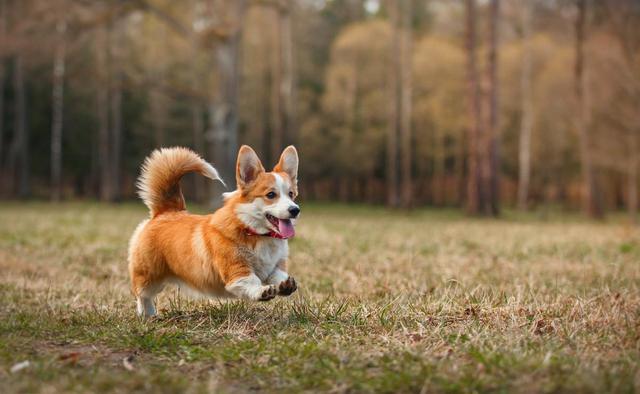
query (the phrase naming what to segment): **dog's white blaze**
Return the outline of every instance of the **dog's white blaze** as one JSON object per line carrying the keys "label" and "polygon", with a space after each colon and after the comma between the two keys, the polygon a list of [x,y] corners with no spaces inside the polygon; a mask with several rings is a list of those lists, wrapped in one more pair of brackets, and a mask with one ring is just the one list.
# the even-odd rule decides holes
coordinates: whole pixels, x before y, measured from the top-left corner
{"label": "dog's white blaze", "polygon": [[298,207],[289,196],[289,192],[290,188],[289,182],[285,181],[280,174],[273,173],[275,180],[275,186],[278,192],[279,196],[278,202],[268,207],[267,208],[266,212],[278,218],[285,219],[290,218],[289,207]]}
{"label": "dog's white blaze", "polygon": [[238,298],[249,300],[259,300],[264,290],[268,289],[268,286],[263,286],[261,280],[254,274],[238,279],[227,285],[225,289],[230,293]]}

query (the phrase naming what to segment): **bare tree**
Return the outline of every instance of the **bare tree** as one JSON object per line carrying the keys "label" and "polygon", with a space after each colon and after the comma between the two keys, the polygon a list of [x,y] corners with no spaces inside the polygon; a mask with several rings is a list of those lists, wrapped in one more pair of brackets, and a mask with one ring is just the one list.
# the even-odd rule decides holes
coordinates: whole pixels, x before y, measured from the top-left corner
{"label": "bare tree", "polygon": [[283,125],[284,129],[284,141],[283,145],[293,144],[296,133],[295,87],[296,85],[295,79],[294,62],[294,48],[292,28],[292,16],[294,4],[293,0],[285,0],[285,4],[280,8],[278,28],[278,32],[280,44],[280,52],[282,72],[282,79],[279,91],[281,96]]}
{"label": "bare tree", "polygon": [[240,0],[225,4],[213,8],[219,12],[221,25],[226,27],[225,31],[214,45],[214,55],[217,67],[218,76],[217,81],[217,92],[213,95],[209,107],[209,129],[207,133],[211,155],[225,181],[232,185],[234,184],[235,158],[238,147],[238,92],[240,80],[240,50],[242,22],[244,18],[246,5],[244,0]]}
{"label": "bare tree", "polygon": [[636,133],[630,132],[628,135],[628,145],[630,154],[628,161],[628,172],[627,176],[628,188],[628,211],[630,219],[633,223],[638,223],[638,185],[640,162],[640,145],[638,141],[640,137],[636,131]]}
{"label": "bare tree", "polygon": [[401,206],[408,209],[412,203],[412,140],[411,125],[412,103],[412,64],[411,60],[412,48],[412,17],[411,1],[405,1],[399,0],[399,26],[398,26],[400,37],[400,68],[399,117],[400,154],[401,170]]}
{"label": "bare tree", "polygon": [[53,78],[52,109],[51,155],[51,199],[54,201],[60,201],[62,192],[62,141],[63,127],[64,105],[64,86],[66,62],[66,38],[67,22],[63,16],[56,24],[57,37],[56,47],[54,53]]}
{"label": "bare tree", "polygon": [[[5,53],[0,51],[0,185],[1,187],[4,180],[4,150],[5,152],[4,144],[5,132],[4,123],[5,99],[4,94],[6,73],[5,60]],[[0,0],[0,41],[4,41],[6,38],[7,24],[7,9],[6,0]]]}
{"label": "bare tree", "polygon": [[283,147],[286,134],[283,113],[283,108],[284,104],[282,100],[283,74],[283,59],[282,55],[283,49],[281,17],[282,13],[278,1],[272,9],[276,34],[274,35],[273,46],[270,62],[270,107],[271,113],[269,118],[271,122],[270,129],[270,151],[269,156],[273,161],[277,158]]}
{"label": "bare tree", "polygon": [[488,123],[486,129],[487,148],[488,183],[486,187],[488,199],[486,203],[485,211],[489,214],[494,216],[499,214],[500,163],[499,146],[499,128],[498,105],[499,90],[497,74],[498,62],[498,38],[499,34],[498,30],[500,22],[500,0],[491,0],[489,12],[489,43],[487,77]]}
{"label": "bare tree", "polygon": [[532,12],[531,5],[526,1],[522,1],[522,32],[523,46],[521,80],[521,117],[519,147],[518,207],[522,210],[527,209],[531,171],[531,141],[533,125],[534,113],[531,82],[532,76],[532,62],[531,33]]}
{"label": "bare tree", "polygon": [[272,9],[275,29],[271,59],[270,83],[270,104],[271,108],[270,125],[270,145],[268,157],[274,159],[278,157],[284,146],[293,143],[293,137],[295,133],[294,73],[293,66],[293,44],[291,15],[293,11],[293,2],[289,0],[277,0],[267,3]]}
{"label": "bare tree", "polygon": [[98,158],[100,177],[99,189],[100,191],[100,199],[104,201],[111,201],[113,198],[113,193],[111,179],[111,159],[109,117],[109,77],[110,73],[109,66],[109,31],[106,23],[102,23],[97,29],[96,46],[96,52],[97,72],[100,84],[97,88],[98,140]]}
{"label": "bare tree", "polygon": [[17,159],[17,182],[18,188],[17,193],[19,197],[24,198],[30,196],[30,169],[29,146],[29,136],[26,117],[26,95],[24,73],[24,65],[23,54],[19,53],[16,56],[14,66],[14,81],[15,99],[14,130]]}
{"label": "bare tree", "polygon": [[399,189],[399,128],[400,109],[399,104],[400,100],[401,68],[401,36],[399,24],[399,20],[400,16],[398,11],[397,0],[391,0],[389,3],[389,15],[393,28],[393,37],[390,50],[391,68],[388,82],[390,98],[389,103],[389,117],[387,134],[386,159],[386,167],[387,205],[391,207],[398,207],[400,202]]}
{"label": "bare tree", "polygon": [[[195,93],[200,87],[202,76],[198,60],[199,56],[199,43],[197,39],[198,26],[203,22],[202,5],[199,1],[195,1],[192,11],[192,23],[193,33],[190,38],[191,62],[191,88]],[[204,122],[204,110],[202,101],[200,97],[192,97],[190,104],[190,108],[192,119],[192,130],[193,146],[194,150],[200,154],[204,154],[204,131],[205,127]],[[195,200],[201,203],[205,201],[205,181],[204,177],[194,177],[195,187]]]}
{"label": "bare tree", "polygon": [[388,3],[388,7],[393,30],[393,36],[390,49],[391,67],[390,77],[388,81],[390,100],[387,141],[387,204],[392,207],[402,206],[404,208],[410,208],[412,203],[412,140],[411,127],[412,81],[411,58],[412,35],[411,2],[402,0],[393,0]]}
{"label": "bare tree", "polygon": [[575,23],[575,66],[574,70],[575,84],[575,95],[578,108],[576,122],[579,138],[581,166],[582,170],[584,194],[583,193],[585,209],[588,215],[593,218],[601,218],[603,215],[603,209],[599,198],[599,194],[591,152],[589,130],[589,111],[587,99],[587,80],[585,72],[585,52],[586,8],[586,0],[577,0],[577,15]]}
{"label": "bare tree", "polygon": [[[637,102],[640,98],[640,78],[636,71],[639,64],[637,55],[640,49],[640,29],[638,22],[637,2],[633,0],[609,0],[605,2],[608,17],[610,18],[609,27],[619,44],[622,56],[619,75],[618,84],[623,86],[624,96],[628,98],[630,102]],[[640,115],[635,107],[623,105],[619,105],[621,110],[615,118],[617,123],[624,133],[627,149],[626,171],[628,196],[627,197],[627,206],[629,217],[632,223],[638,223],[638,214],[639,202],[638,187],[640,164]]]}
{"label": "bare tree", "polygon": [[482,206],[481,202],[482,198],[480,177],[482,158],[480,150],[482,146],[481,98],[478,79],[477,62],[477,42],[476,26],[477,12],[475,0],[465,0],[466,14],[466,34],[468,102],[469,102],[468,157],[467,207],[467,211],[471,214],[479,214]]}
{"label": "bare tree", "polygon": [[121,200],[121,175],[123,122],[122,117],[122,100],[124,77],[124,72],[122,65],[124,60],[122,54],[124,42],[124,35],[122,21],[114,23],[113,39],[110,42],[110,55],[113,66],[113,74],[110,86],[110,142],[111,184],[112,198],[115,200]]}

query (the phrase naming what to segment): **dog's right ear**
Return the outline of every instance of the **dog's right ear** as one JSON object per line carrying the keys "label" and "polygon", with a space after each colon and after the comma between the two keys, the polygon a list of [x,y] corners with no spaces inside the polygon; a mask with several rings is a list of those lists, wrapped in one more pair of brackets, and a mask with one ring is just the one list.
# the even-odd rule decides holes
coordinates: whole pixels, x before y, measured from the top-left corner
{"label": "dog's right ear", "polygon": [[247,145],[243,145],[240,149],[238,155],[236,169],[236,177],[238,188],[242,189],[247,187],[256,180],[259,175],[265,171],[257,155],[253,149]]}

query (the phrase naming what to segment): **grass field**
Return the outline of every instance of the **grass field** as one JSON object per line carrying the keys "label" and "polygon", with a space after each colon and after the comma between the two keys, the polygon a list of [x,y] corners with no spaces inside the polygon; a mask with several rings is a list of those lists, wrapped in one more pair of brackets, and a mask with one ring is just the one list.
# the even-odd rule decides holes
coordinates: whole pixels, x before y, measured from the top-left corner
{"label": "grass field", "polygon": [[[344,392],[640,392],[640,231],[621,222],[591,223],[576,218],[552,219],[509,216],[500,221],[467,219],[454,212],[423,211],[407,214],[369,208],[340,206],[304,206],[296,238],[291,244],[291,272],[300,284],[296,295],[266,303],[191,300],[168,288],[159,299],[159,317],[145,322],[134,315],[134,301],[129,292],[126,265],[126,242],[137,223],[148,214],[141,205],[108,206],[80,203],[58,205],[3,203],[0,208],[0,387],[2,392],[170,392],[321,391]],[[11,373],[13,366],[28,360],[29,366]]]}

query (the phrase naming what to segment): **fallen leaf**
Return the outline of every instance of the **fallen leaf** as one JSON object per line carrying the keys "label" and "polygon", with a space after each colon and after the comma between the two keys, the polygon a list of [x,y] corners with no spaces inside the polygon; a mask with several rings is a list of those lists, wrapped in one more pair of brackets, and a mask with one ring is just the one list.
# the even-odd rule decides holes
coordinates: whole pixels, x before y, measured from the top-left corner
{"label": "fallen leaf", "polygon": [[81,353],[79,352],[71,352],[69,353],[63,354],[59,356],[59,360],[63,361],[67,361],[71,363],[72,364],[76,364],[80,357]]}
{"label": "fallen leaf", "polygon": [[10,372],[12,373],[16,373],[22,370],[28,368],[31,364],[29,363],[31,362],[27,360],[16,364],[11,367]]}

